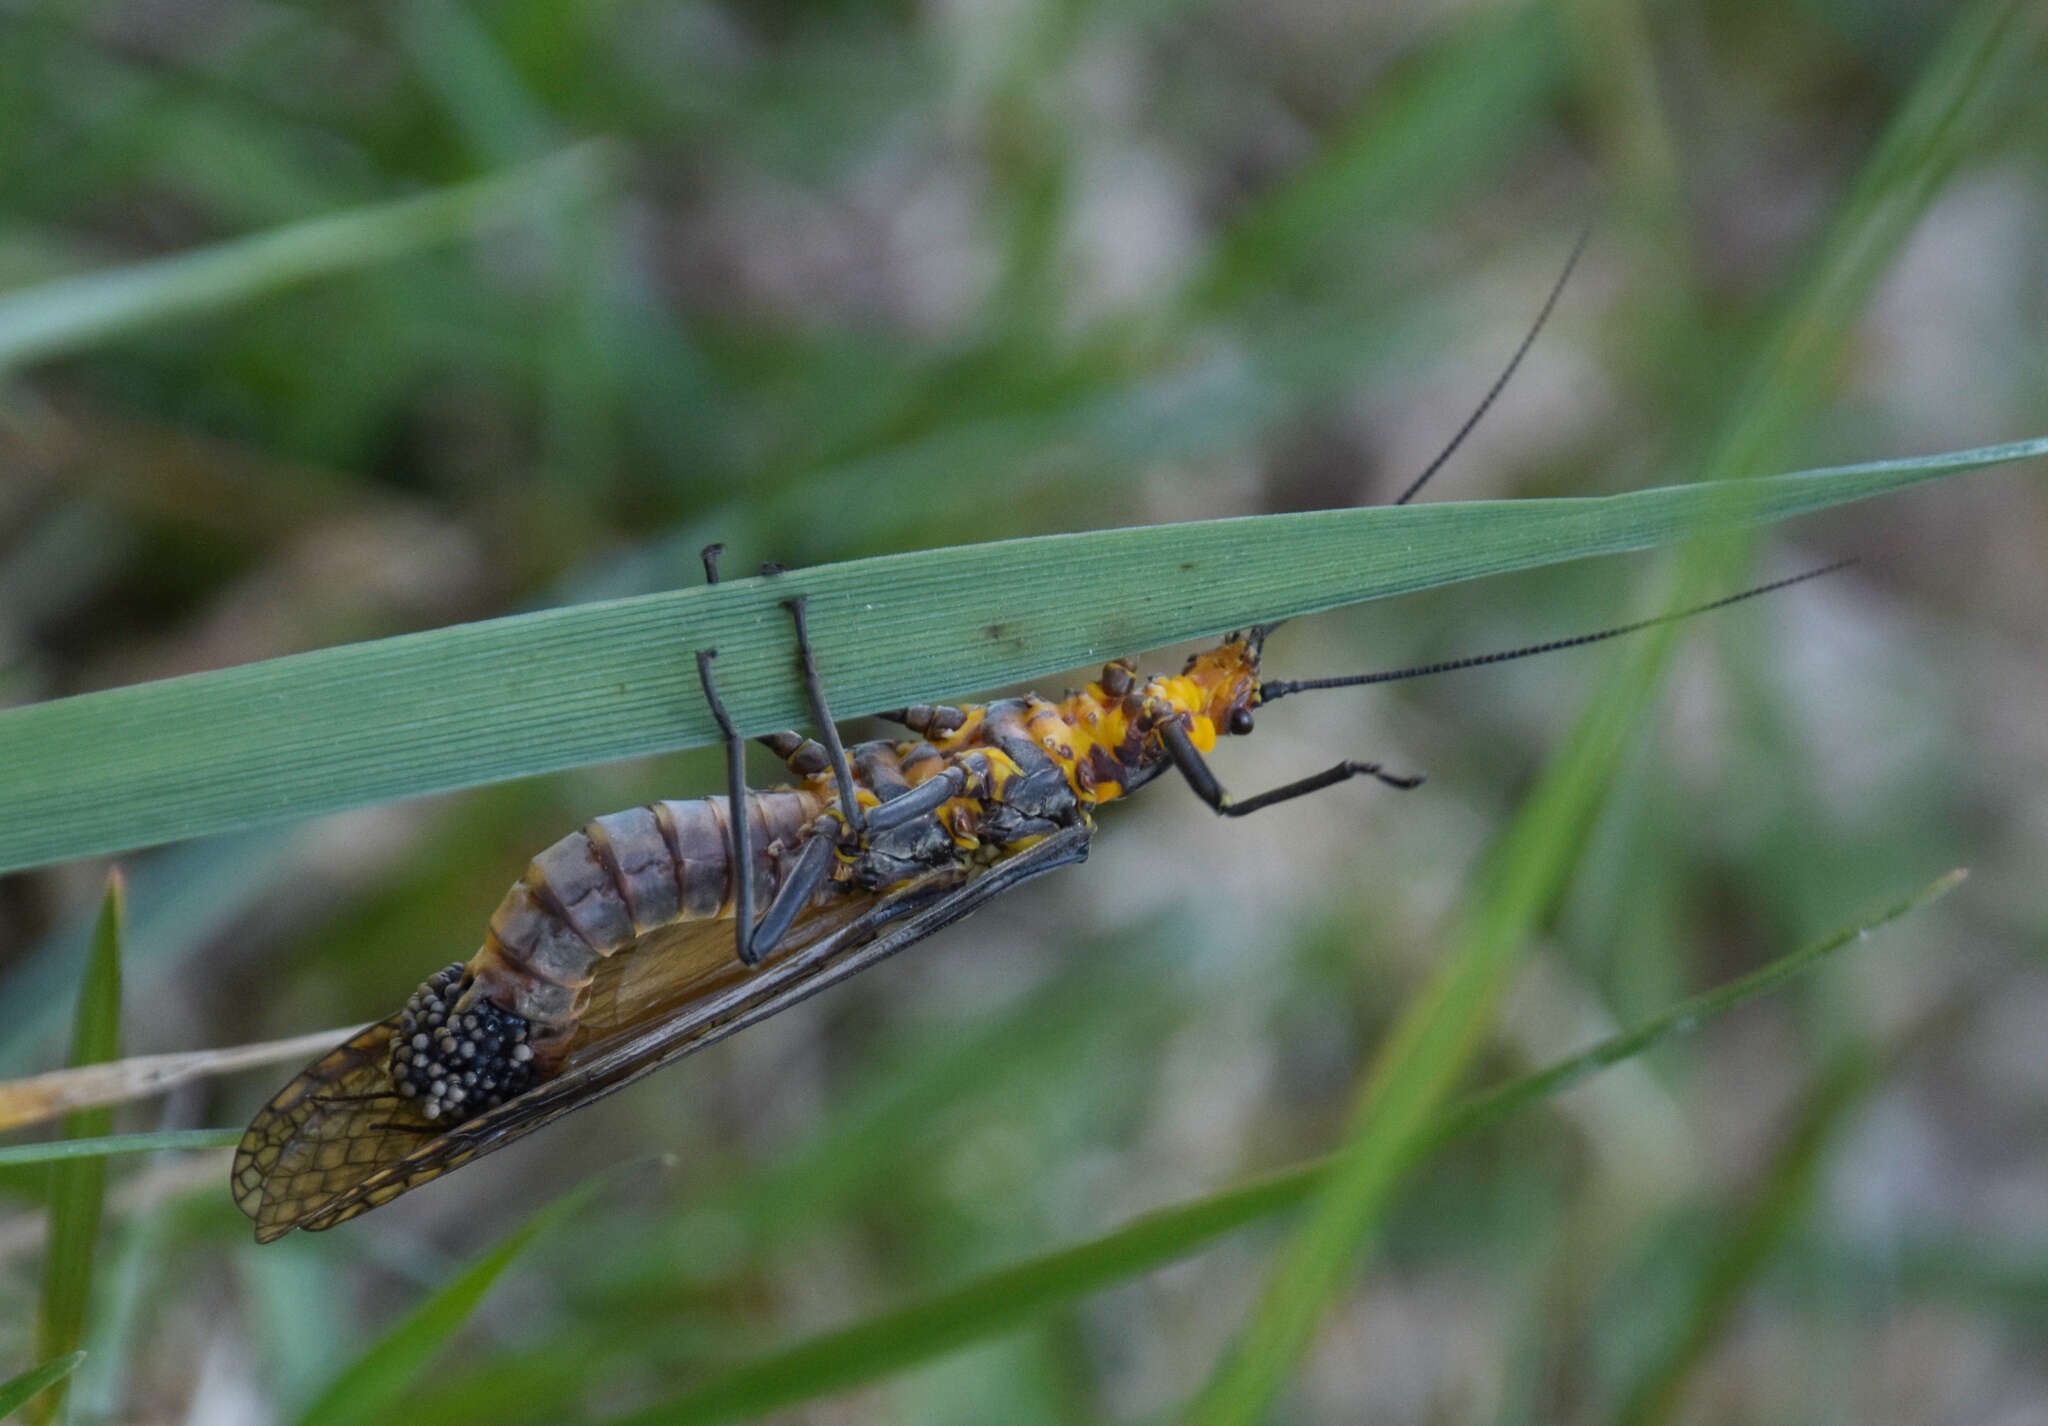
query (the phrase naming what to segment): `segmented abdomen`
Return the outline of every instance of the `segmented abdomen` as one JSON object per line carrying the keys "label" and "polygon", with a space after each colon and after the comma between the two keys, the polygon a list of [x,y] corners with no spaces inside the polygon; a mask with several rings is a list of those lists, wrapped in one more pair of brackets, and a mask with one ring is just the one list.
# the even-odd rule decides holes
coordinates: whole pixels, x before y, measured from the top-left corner
{"label": "segmented abdomen", "polygon": [[[572,1029],[597,962],[650,931],[679,921],[732,915],[734,894],[726,798],[665,801],[599,817],[537,855],[494,912],[482,947],[470,963],[478,995],[532,1023],[537,1050]],[[751,793],[746,798],[757,912],[773,895],[788,864],[827,803],[806,790]]]}

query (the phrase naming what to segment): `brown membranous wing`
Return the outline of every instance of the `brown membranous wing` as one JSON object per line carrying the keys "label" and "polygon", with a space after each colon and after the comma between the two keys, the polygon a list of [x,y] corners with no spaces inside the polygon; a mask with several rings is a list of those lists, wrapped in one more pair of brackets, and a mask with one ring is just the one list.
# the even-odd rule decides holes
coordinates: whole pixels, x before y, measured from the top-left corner
{"label": "brown membranous wing", "polygon": [[256,1222],[258,1241],[272,1241],[384,1165],[399,1159],[419,1145],[420,1132],[401,1123],[412,1111],[391,1088],[385,1059],[398,1019],[395,1015],[368,1027],[313,1063],[280,1092],[252,1122],[235,1153],[230,1182],[236,1204]]}

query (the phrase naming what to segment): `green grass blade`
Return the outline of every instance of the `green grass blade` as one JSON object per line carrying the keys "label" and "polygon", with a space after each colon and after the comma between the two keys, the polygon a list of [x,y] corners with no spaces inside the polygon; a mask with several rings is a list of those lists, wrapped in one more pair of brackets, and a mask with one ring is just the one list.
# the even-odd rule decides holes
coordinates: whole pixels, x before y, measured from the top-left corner
{"label": "green grass blade", "polygon": [[[49,1225],[37,1330],[37,1357],[53,1362],[76,1351],[83,1337],[105,1182],[104,1158],[94,1156],[55,1164],[49,1175]],[[110,873],[91,954],[79,992],[70,1061],[74,1065],[106,1062],[118,1056],[121,991],[121,946],[126,890],[119,870]],[[65,1117],[66,1135],[73,1138],[105,1136],[111,1127],[111,1109],[76,1110]],[[61,1385],[38,1403],[38,1420],[61,1419],[66,1389]]]}
{"label": "green grass blade", "polygon": [[199,1151],[234,1146],[244,1132],[238,1129],[198,1129],[194,1130],[168,1130],[125,1135],[102,1135],[0,1147],[0,1168],[44,1162],[56,1163],[171,1150]]}
{"label": "green grass blade", "polygon": [[714,740],[690,652],[716,646],[720,689],[743,734],[800,724],[806,717],[782,600],[806,592],[822,674],[841,715],[946,698],[1227,628],[1573,558],[1648,548],[1708,530],[1751,527],[1974,468],[2048,454],[2048,438],[1918,459],[1875,462],[1712,486],[1670,487],[1602,498],[1490,502],[1315,512],[1044,537],[855,561],[630,599],[556,609],[333,649],[0,712],[0,871]]}
{"label": "green grass blade", "polygon": [[82,1351],[74,1351],[66,1356],[47,1362],[0,1383],[0,1418],[4,1418],[27,1403],[54,1384],[66,1378],[84,1361],[86,1354]]}
{"label": "green grass blade", "polygon": [[[1006,1333],[1061,1305],[1189,1256],[1224,1235],[1304,1202],[1326,1181],[1334,1160],[1324,1158],[1273,1173],[1203,1198],[1147,1214],[1096,1238],[999,1270],[917,1302],[727,1370],[687,1392],[621,1419],[611,1426],[697,1426],[758,1416],[882,1378],[970,1343]],[[1815,968],[1830,956],[1950,892],[1964,875],[1953,871],[1909,895],[1860,918],[1746,976],[1680,1002],[1657,1016],[1566,1059],[1471,1098],[1441,1117],[1420,1141],[1423,1155],[1491,1126],[1604,1068],[1636,1056],[1670,1035],[1692,1029]]]}
{"label": "green grass blade", "polygon": [[599,1180],[594,1180],[549,1204],[424,1300],[337,1377],[299,1418],[300,1426],[343,1426],[391,1419],[405,1393],[472,1313],[509,1265],[542,1234],[586,1204]]}
{"label": "green grass blade", "polygon": [[83,274],[0,295],[0,378],[26,365],[146,327],[219,310],[307,280],[356,269],[463,236],[481,222],[517,213],[540,197],[559,203],[564,195],[593,189],[602,175],[601,149],[586,145],[498,175],[419,196],[372,205],[110,271]]}
{"label": "green grass blade", "polygon": [[[1632,729],[1649,706],[1678,633],[1665,625],[1629,650],[1610,686],[1599,691],[1492,857],[1479,904],[1460,929],[1445,967],[1405,1013],[1368,1076],[1330,1181],[1280,1255],[1245,1331],[1197,1399],[1189,1419],[1203,1426],[1248,1426],[1266,1417],[1331,1303],[1352,1277],[1396,1184],[1409,1167],[1430,1115],[1467,1064],[1532,928],[1554,902],[1572,868]],[[1977,143],[2024,83],[2028,65],[1989,52],[2015,39],[2022,7],[2013,0],[1982,0],[1952,25],[1859,181],[1856,199],[1826,235],[1722,423],[1703,469],[1707,489],[1732,492],[1776,453],[1821,392],[1870,291],[1960,155]],[[1679,578],[1682,605],[1730,564],[1728,541],[1717,541],[1691,551]]]}

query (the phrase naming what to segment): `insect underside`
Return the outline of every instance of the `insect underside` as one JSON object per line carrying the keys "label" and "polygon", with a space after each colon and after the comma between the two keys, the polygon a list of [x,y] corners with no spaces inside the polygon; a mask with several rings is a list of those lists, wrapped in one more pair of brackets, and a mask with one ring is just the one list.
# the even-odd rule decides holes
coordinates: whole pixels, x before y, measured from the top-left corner
{"label": "insect underside", "polygon": [[[797,779],[786,787],[639,807],[598,818],[539,854],[500,904],[474,957],[434,975],[397,1014],[370,1026],[308,1067],[259,1112],[234,1155],[232,1192],[266,1242],[297,1228],[326,1229],[490,1151],[912,944],[1020,883],[1087,856],[1095,807],[1148,780],[1182,752],[1195,759],[1256,695],[1257,633],[1192,659],[1182,675],[1141,681],[1125,661],[1059,704],[1033,696],[962,708],[915,707],[892,715],[919,736],[842,748],[785,732],[764,738]],[[821,730],[831,730],[797,601],[798,644]],[[705,654],[700,658],[706,693],[739,760]]]}

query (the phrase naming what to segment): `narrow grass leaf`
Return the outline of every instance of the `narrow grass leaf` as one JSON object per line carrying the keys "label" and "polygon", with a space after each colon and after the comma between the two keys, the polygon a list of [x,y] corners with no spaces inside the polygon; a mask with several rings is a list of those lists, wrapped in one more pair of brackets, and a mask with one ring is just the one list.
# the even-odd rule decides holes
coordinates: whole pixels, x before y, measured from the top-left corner
{"label": "narrow grass leaf", "polygon": [[85,1359],[86,1353],[80,1350],[38,1366],[0,1383],[0,1419],[19,1409],[52,1385],[67,1378]]}
{"label": "narrow grass leaf", "polygon": [[427,1298],[346,1369],[320,1395],[299,1419],[299,1426],[347,1426],[390,1419],[408,1389],[467,1320],[504,1271],[534,1240],[588,1203],[601,1179],[594,1179],[549,1204]]}
{"label": "narrow grass leaf", "polygon": [[1764,524],[1976,468],[2048,454],[2048,438],[1925,458],[1885,461],[1709,486],[1678,486],[1614,496],[1342,510],[1052,536],[897,555],[469,624],[0,711],[0,871],[715,740],[690,653],[712,646],[721,692],[743,735],[800,724],[806,717],[783,600],[805,593],[822,675],[842,716],[951,697],[1232,627],[1569,559],[1649,548],[1703,532]]}
{"label": "narrow grass leaf", "polygon": [[420,196],[371,205],[119,269],[79,275],[0,295],[0,378],[28,364],[78,350],[124,333],[220,310],[294,284],[383,262],[411,251],[460,238],[481,222],[519,214],[538,199],[560,202],[567,195],[594,189],[604,170],[601,148],[585,145],[505,173]]}
{"label": "narrow grass leaf", "polygon": [[[616,1426],[701,1426],[766,1414],[876,1380],[972,1343],[1011,1331],[1064,1304],[1189,1256],[1228,1233],[1303,1203],[1327,1180],[1334,1160],[1324,1158],[1276,1172],[1203,1198],[1147,1214],[1096,1238],[984,1275],[974,1281],[725,1371],[691,1390],[611,1423]],[[1680,1002],[1664,1012],[1575,1055],[1471,1098],[1438,1119],[1421,1139],[1419,1154],[1430,1154],[1455,1140],[1483,1130],[1605,1068],[1640,1054],[1665,1037],[1692,1029],[1813,969],[1837,952],[1946,894],[1964,878],[1957,870],[1739,979]]]}
{"label": "narrow grass leaf", "polygon": [[[54,1164],[49,1174],[47,1243],[37,1328],[37,1355],[48,1362],[71,1355],[83,1339],[105,1184],[105,1163],[99,1155]],[[90,956],[79,992],[70,1059],[73,1064],[101,1063],[118,1055],[121,994],[121,941],[125,911],[125,885],[118,869],[110,873]],[[111,1110],[100,1108],[74,1111],[65,1120],[66,1137],[77,1139],[106,1136],[111,1127]],[[61,1385],[38,1402],[38,1420],[59,1419],[66,1389]]]}
{"label": "narrow grass leaf", "polygon": [[124,1135],[103,1135],[0,1147],[0,1168],[46,1162],[55,1163],[173,1150],[197,1151],[231,1147],[240,1141],[242,1129],[197,1129],[156,1131]]}
{"label": "narrow grass leaf", "polygon": [[1532,1100],[1561,1092],[1587,1076],[1636,1055],[1674,1031],[1689,1030],[1745,1000],[1767,992],[1815,968],[1822,960],[1882,927],[1946,896],[1968,877],[1967,869],[1957,868],[1883,908],[1842,927],[1803,948],[1726,985],[1688,999],[1585,1052],[1466,1100],[1449,1117],[1446,1128],[1426,1138],[1424,1148],[1432,1152],[1449,1138],[1479,1129],[1517,1113]]}

